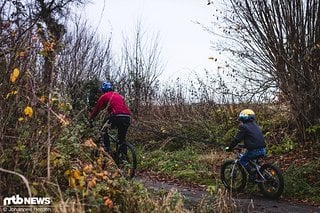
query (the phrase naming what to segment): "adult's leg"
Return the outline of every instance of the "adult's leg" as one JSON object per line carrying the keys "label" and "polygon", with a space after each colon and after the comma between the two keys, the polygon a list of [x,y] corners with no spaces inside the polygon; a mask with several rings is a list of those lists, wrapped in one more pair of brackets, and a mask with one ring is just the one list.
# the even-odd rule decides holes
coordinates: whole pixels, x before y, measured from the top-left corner
{"label": "adult's leg", "polygon": [[[115,119],[117,120],[116,125],[116,126],[118,130],[118,137],[120,144],[124,143],[126,140],[126,136],[128,128],[130,125],[130,117],[124,116],[119,116]],[[122,147],[123,150],[119,150],[125,153],[127,152],[126,148],[127,147],[123,146]]]}
{"label": "adult's leg", "polygon": [[124,117],[119,117],[118,130],[118,138],[120,143],[122,143],[126,141],[126,137],[127,131],[130,125],[130,117],[128,117],[122,116]]}
{"label": "adult's leg", "polygon": [[108,130],[106,130],[103,136],[103,141],[105,149],[106,152],[110,153],[111,149],[110,145],[110,141],[108,133]]}

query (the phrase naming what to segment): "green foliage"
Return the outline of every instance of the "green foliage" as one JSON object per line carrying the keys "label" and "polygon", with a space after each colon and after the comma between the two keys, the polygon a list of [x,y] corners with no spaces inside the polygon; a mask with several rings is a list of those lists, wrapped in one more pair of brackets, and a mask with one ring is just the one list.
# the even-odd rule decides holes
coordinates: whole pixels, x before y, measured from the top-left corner
{"label": "green foliage", "polygon": [[282,154],[287,153],[293,150],[294,150],[297,145],[297,144],[294,140],[292,136],[286,135],[285,136],[280,144],[274,144],[268,147],[268,152],[272,154]]}
{"label": "green foliage", "polygon": [[307,128],[306,131],[306,132],[310,134],[318,132],[320,129],[320,124],[315,124],[317,125],[313,125]]}
{"label": "green foliage", "polygon": [[319,179],[320,161],[312,161],[302,165],[291,165],[288,169],[284,174],[285,182],[285,189],[284,194],[289,197],[301,199],[306,199],[310,201],[320,202],[320,198],[319,194],[320,188],[320,177]]}
{"label": "green foliage", "polygon": [[141,169],[145,169],[150,170],[164,174],[170,175],[171,177],[180,179],[189,182],[201,184],[205,184],[216,185],[216,177],[213,173],[211,164],[207,164],[199,160],[199,157],[203,150],[192,147],[186,147],[182,149],[170,152],[169,151],[159,150],[151,152],[144,150],[141,152],[137,152],[140,154],[138,158],[140,160],[139,165]]}
{"label": "green foliage", "polygon": [[306,130],[307,135],[308,134],[307,136],[309,140],[314,141],[318,143],[319,143],[320,127],[320,123],[317,124],[309,126]]}

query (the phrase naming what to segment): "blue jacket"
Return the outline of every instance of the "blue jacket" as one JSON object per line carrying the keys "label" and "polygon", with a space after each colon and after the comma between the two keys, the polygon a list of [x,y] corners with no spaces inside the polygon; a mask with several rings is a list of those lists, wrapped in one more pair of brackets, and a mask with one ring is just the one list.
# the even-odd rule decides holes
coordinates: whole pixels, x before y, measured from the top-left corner
{"label": "blue jacket", "polygon": [[229,146],[231,149],[237,145],[237,144],[243,140],[245,146],[249,151],[252,150],[260,148],[266,147],[266,145],[264,137],[262,132],[259,126],[254,122],[248,122],[240,125],[238,131],[236,135]]}

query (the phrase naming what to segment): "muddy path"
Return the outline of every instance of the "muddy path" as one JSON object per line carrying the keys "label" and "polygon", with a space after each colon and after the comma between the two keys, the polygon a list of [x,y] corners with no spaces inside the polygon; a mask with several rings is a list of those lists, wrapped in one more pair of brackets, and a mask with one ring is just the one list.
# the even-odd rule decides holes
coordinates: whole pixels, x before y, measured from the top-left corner
{"label": "muddy path", "polygon": [[[290,202],[282,199],[276,200],[269,200],[264,198],[258,194],[253,194],[249,195],[247,194],[245,195],[240,195],[233,198],[233,202],[240,208],[242,212],[257,212],[280,213],[316,213],[320,213],[320,206],[313,206],[304,204],[300,204],[295,202]],[[201,200],[207,193],[204,187],[182,183],[176,180],[161,179],[146,175],[147,176],[140,174],[135,180],[142,183],[147,188],[151,190],[158,191],[163,190],[168,191],[174,189],[178,190],[183,197],[185,201],[185,207],[190,209],[194,206],[198,205]]]}

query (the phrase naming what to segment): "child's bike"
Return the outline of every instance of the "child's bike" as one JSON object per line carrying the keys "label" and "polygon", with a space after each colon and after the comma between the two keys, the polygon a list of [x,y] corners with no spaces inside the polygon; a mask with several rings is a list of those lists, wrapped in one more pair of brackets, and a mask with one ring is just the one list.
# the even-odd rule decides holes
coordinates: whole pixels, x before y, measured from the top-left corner
{"label": "child's bike", "polygon": [[272,164],[267,163],[262,165],[261,166],[259,160],[262,156],[254,160],[250,160],[249,163],[253,169],[252,174],[249,180],[249,174],[245,168],[240,164],[240,159],[243,154],[241,152],[244,146],[238,146],[233,149],[236,153],[236,158],[233,160],[229,160],[224,162],[221,167],[221,179],[225,187],[229,190],[233,192],[240,192],[244,190],[248,181],[258,185],[260,191],[265,197],[273,199],[279,198],[282,194],[284,189],[284,181],[283,176],[279,168]]}

